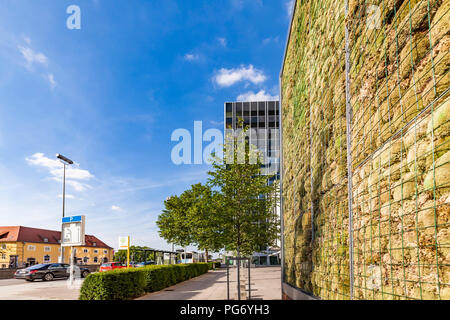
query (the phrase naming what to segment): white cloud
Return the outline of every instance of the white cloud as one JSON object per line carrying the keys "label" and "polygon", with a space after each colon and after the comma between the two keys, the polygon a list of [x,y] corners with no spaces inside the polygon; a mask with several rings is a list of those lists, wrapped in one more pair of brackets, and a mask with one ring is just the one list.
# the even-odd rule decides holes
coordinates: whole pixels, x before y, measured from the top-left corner
{"label": "white cloud", "polygon": [[[77,181],[69,180],[68,181],[66,177],[66,184],[67,184],[75,189],[75,191],[79,192],[83,192],[89,189],[91,189],[93,188],[89,185],[85,183],[81,183]],[[61,181],[61,179],[58,179],[58,181]]]}
{"label": "white cloud", "polygon": [[217,39],[219,43],[221,46],[225,47],[227,46],[227,42],[226,38],[220,37],[217,38]]}
{"label": "white cloud", "polygon": [[122,211],[124,210],[120,207],[115,205],[112,205],[111,208],[111,210],[116,211]]}
{"label": "white cloud", "polygon": [[266,38],[263,40],[263,44],[265,45],[269,44],[273,42],[274,43],[278,43],[279,41],[279,36],[275,36],[277,37],[270,37]]}
{"label": "white cloud", "polygon": [[288,0],[285,4],[287,12],[290,18],[292,15],[294,10],[295,0]]}
{"label": "white cloud", "polygon": [[[17,47],[20,52],[25,60],[26,61],[25,66],[28,70],[28,71],[33,72],[34,70],[33,65],[41,65],[45,67],[48,67],[49,60],[46,55],[40,52],[34,51],[31,47],[31,39],[24,35],[23,39],[26,44],[25,46],[19,45]],[[50,73],[46,73],[42,75],[49,83],[51,89],[54,89],[58,84],[55,79],[54,74]]]}
{"label": "white cloud", "polygon": [[254,84],[258,84],[264,82],[267,78],[262,70],[255,69],[253,65],[249,65],[248,67],[242,66],[240,68],[228,69],[223,68],[219,70],[217,74],[215,75],[213,79],[219,86],[224,87],[228,87],[233,85],[236,83],[243,81],[249,81]]}
{"label": "white cloud", "polygon": [[210,123],[215,126],[222,126],[224,125],[224,121],[217,121],[211,120]]}
{"label": "white cloud", "polygon": [[57,82],[55,81],[54,76],[53,74],[47,74],[47,76],[46,77],[49,82],[51,89],[53,89],[57,86]]}
{"label": "white cloud", "polygon": [[[50,178],[56,181],[61,181],[64,172],[62,163],[56,159],[51,159],[47,157],[42,153],[34,153],[31,157],[27,157],[26,160],[28,164],[33,166],[42,167],[48,170],[51,176]],[[72,166],[67,166],[66,169],[66,183],[71,186],[77,191],[80,192],[85,191],[92,188],[91,186],[85,183],[79,181],[87,181],[92,179],[95,177],[87,170],[76,168]]]}
{"label": "white cloud", "polygon": [[199,55],[195,54],[186,54],[184,57],[185,60],[187,61],[191,61],[191,62],[199,59]]}
{"label": "white cloud", "polygon": [[21,52],[23,56],[27,63],[27,67],[31,68],[34,63],[38,63],[46,66],[48,63],[48,59],[43,53],[35,52],[29,47],[18,46],[19,51]]}
{"label": "white cloud", "polygon": [[279,100],[279,96],[273,96],[268,93],[265,92],[265,90],[262,90],[257,93],[256,94],[252,91],[242,94],[237,97],[237,101],[247,102],[248,101],[268,101]]}
{"label": "white cloud", "polygon": [[[74,199],[75,197],[73,195],[69,194],[65,194],[65,198],[70,199]],[[64,195],[60,194],[59,193],[58,198],[61,198],[61,200],[63,196]]]}
{"label": "white cloud", "polygon": [[259,6],[263,6],[263,0],[231,0],[231,4],[234,10],[242,10],[245,6],[250,4],[253,5],[255,4]]}
{"label": "white cloud", "polygon": [[49,169],[56,169],[61,167],[62,165],[58,160],[45,157],[43,153],[34,153],[30,158],[26,158],[27,162],[32,165],[45,167]]}
{"label": "white cloud", "polygon": [[[42,153],[35,153],[30,157],[25,159],[30,165],[39,166],[47,168],[52,175],[57,178],[62,178],[63,174],[63,165],[59,160],[55,159],[51,159],[47,157]],[[66,169],[66,178],[70,179],[81,180],[89,180],[94,177],[89,171],[69,166]]]}

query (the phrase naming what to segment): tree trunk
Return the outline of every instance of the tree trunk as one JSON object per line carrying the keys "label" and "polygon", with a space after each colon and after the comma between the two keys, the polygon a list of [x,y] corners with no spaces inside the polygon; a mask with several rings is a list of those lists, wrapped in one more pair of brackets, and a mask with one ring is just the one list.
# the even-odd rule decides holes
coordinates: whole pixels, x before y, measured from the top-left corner
{"label": "tree trunk", "polygon": [[206,263],[210,262],[208,260],[208,249],[205,249],[205,257]]}

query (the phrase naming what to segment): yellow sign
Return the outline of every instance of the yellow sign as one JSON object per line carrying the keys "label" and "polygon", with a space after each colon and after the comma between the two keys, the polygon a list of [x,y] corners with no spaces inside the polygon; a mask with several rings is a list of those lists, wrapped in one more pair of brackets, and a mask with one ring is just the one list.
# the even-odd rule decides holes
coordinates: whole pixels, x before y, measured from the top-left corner
{"label": "yellow sign", "polygon": [[127,268],[129,268],[130,264],[130,237],[128,236],[124,237],[119,237],[119,250],[127,250]]}
{"label": "yellow sign", "polygon": [[119,237],[119,250],[124,249],[128,249],[130,245],[130,237],[128,236],[124,237]]}

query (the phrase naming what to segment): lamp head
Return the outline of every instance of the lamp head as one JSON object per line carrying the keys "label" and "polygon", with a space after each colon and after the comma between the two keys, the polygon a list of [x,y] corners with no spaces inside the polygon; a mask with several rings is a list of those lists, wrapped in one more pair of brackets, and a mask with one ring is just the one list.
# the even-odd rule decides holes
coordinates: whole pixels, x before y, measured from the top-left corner
{"label": "lamp head", "polygon": [[71,165],[71,164],[75,163],[73,161],[66,157],[60,154],[57,154],[56,157],[61,160]]}

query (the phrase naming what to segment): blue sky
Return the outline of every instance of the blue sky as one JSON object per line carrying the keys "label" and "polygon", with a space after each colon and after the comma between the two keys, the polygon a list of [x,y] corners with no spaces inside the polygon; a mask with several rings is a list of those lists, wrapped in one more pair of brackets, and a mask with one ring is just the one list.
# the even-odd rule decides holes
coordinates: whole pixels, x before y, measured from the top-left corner
{"label": "blue sky", "polygon": [[[289,23],[291,0],[126,0],[14,0],[0,0],[0,225],[19,225],[56,229],[60,229],[62,174],[61,166],[55,159],[55,154],[60,153],[73,159],[77,164],[68,172],[67,189],[67,215],[85,214],[87,218],[87,232],[96,235],[115,248],[119,235],[131,235],[133,244],[169,249],[165,241],[159,238],[155,222],[162,209],[165,197],[180,193],[192,184],[206,179],[207,165],[173,165],[170,156],[175,143],[169,139],[176,128],[185,128],[193,132],[194,121],[203,121],[203,129],[216,128],[223,130],[223,103],[227,101],[255,99],[275,99],[278,95],[278,80]],[[66,8],[73,3],[81,8],[81,30],[68,30]]]}

